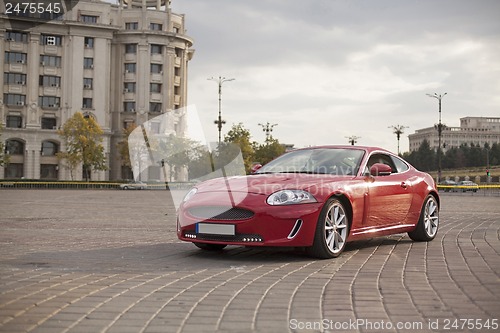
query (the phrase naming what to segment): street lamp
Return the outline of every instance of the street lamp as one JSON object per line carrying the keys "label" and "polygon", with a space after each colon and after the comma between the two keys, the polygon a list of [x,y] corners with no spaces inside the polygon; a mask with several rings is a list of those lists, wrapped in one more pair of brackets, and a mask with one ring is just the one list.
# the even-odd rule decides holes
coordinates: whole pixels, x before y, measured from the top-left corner
{"label": "street lamp", "polygon": [[442,131],[445,126],[442,124],[441,119],[441,104],[442,98],[448,93],[444,93],[443,95],[435,93],[433,94],[427,94],[427,96],[438,99],[439,105],[439,123],[437,124],[438,136],[438,149],[437,153],[438,157],[438,172],[437,181],[439,184],[441,177],[441,143]]}
{"label": "street lamp", "polygon": [[348,138],[349,143],[354,146],[358,139],[362,138],[361,137],[355,136],[351,136],[349,137],[345,137]]}
{"label": "street lamp", "polygon": [[265,125],[260,123],[258,125],[262,127],[264,132],[265,132],[266,136],[266,142],[269,141],[269,140],[271,136],[271,132],[272,132],[274,127],[278,125],[279,124],[273,124],[271,125],[268,121]]}
{"label": "street lamp", "polygon": [[221,99],[222,85],[224,82],[236,80],[233,78],[228,79],[220,76],[217,78],[212,77],[207,79],[208,80],[214,81],[218,83],[218,94],[219,98],[218,103],[218,119],[214,121],[214,124],[216,124],[218,128],[218,140],[220,146],[221,140],[221,135],[222,125],[226,123],[223,119],[222,121],[221,112]]}
{"label": "street lamp", "polygon": [[409,127],[407,126],[400,125],[396,125],[394,126],[390,126],[387,128],[392,128],[393,130],[393,132],[395,135],[396,133],[398,145],[397,143],[397,148],[398,156],[400,153],[400,135],[404,133],[404,129]]}

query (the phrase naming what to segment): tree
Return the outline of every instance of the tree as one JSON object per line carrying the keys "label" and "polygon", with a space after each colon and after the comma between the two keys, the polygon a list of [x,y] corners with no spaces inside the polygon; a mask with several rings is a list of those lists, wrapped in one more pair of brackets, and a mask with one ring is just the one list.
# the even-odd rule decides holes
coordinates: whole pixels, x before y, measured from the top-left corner
{"label": "tree", "polygon": [[428,141],[424,139],[418,150],[410,153],[404,153],[403,156],[406,160],[416,168],[422,171],[428,171],[437,169],[435,161],[436,153],[431,149]]}
{"label": "tree", "polygon": [[424,140],[420,146],[417,152],[417,160],[418,158],[417,164],[419,169],[423,171],[437,170],[436,163],[436,152],[430,148],[430,143],[426,140]]}
{"label": "tree", "polygon": [[90,177],[91,170],[107,170],[106,162],[104,154],[104,148],[102,144],[103,138],[102,139],[103,132],[97,122],[91,117],[84,117],[82,113],[77,112],[65,123],[62,129],[58,130],[58,134],[61,136],[66,148],[66,152],[61,152],[57,154],[58,158],[66,161],[66,167],[69,168],[72,180],[74,170],[82,163],[84,179],[88,181]]}
{"label": "tree", "polygon": [[278,140],[270,136],[266,140],[265,144],[258,145],[258,146],[255,150],[255,161],[263,165],[266,164],[284,153],[286,149],[282,144],[280,144]]}
{"label": "tree", "polygon": [[[254,159],[255,149],[255,144],[250,141],[251,136],[249,130],[245,129],[242,123],[236,124],[238,125],[233,125],[230,131],[226,134],[224,138],[224,142],[226,145],[222,144],[218,147],[219,155],[222,156],[222,151],[228,147],[227,143],[228,144],[233,144],[238,145],[241,151],[246,172],[249,173]],[[229,155],[232,155],[230,151]]]}
{"label": "tree", "polygon": [[192,159],[189,164],[188,171],[190,181],[191,180],[204,177],[215,171],[214,162],[214,156],[205,146],[199,145],[193,149],[192,155]]}
{"label": "tree", "polygon": [[[117,143],[118,152],[121,166],[124,167],[128,168],[128,173],[131,173],[132,166],[130,157],[128,140],[129,136],[137,127],[134,123],[130,123],[127,127],[123,129],[124,136],[122,140]],[[123,173],[122,176],[123,178]]]}
{"label": "tree", "polygon": [[171,134],[164,138],[158,141],[158,147],[159,153],[162,158],[162,163],[167,164],[170,170],[170,182],[174,179],[179,179],[179,173],[183,168],[187,168],[193,160],[195,160],[199,151],[200,143],[189,139]]}
{"label": "tree", "polygon": [[489,153],[489,159],[490,165],[500,165],[500,144],[498,143],[493,143],[493,144]]}
{"label": "tree", "polygon": [[2,139],[1,138],[2,131],[3,129],[1,123],[0,124],[0,166],[4,166],[8,164],[9,162],[10,157],[9,155],[5,153],[5,145]]}

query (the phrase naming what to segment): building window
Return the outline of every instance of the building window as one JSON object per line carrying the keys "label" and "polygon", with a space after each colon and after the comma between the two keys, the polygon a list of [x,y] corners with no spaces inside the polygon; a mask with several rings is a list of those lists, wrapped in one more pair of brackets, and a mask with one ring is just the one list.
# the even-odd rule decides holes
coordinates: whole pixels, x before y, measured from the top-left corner
{"label": "building window", "polygon": [[94,48],[94,38],[92,37],[85,37],[84,42],[85,49],[86,48]]}
{"label": "building window", "polygon": [[56,119],[57,118],[49,117],[42,117],[41,122],[41,128],[44,129],[48,129],[52,130],[57,128]]}
{"label": "building window", "polygon": [[150,128],[151,132],[155,134],[159,134],[160,133],[161,123],[157,122],[150,122]]}
{"label": "building window", "polygon": [[135,73],[136,71],[136,63],[126,63],[125,66],[125,72],[128,73]]}
{"label": "building window", "polygon": [[161,92],[162,84],[154,83],[150,83],[150,92],[153,93],[159,93]]}
{"label": "building window", "polygon": [[162,71],[162,65],[160,64],[152,64],[151,63],[150,68],[151,73],[160,73],[161,75]]}
{"label": "building window", "polygon": [[6,105],[13,106],[21,106],[25,105],[26,97],[25,95],[13,94],[4,94],[4,102]]}
{"label": "building window", "polygon": [[124,102],[124,112],[135,112],[135,102]]}
{"label": "building window", "polygon": [[128,30],[138,30],[138,22],[129,22],[125,23],[125,29]]}
{"label": "building window", "polygon": [[40,38],[40,44],[42,45],[61,46],[62,44],[62,38],[61,36],[51,35],[41,35]]}
{"label": "building window", "polygon": [[92,109],[93,106],[92,105],[93,101],[92,98],[83,98],[82,104],[82,108],[85,109]]}
{"label": "building window", "polygon": [[6,31],[4,36],[6,41],[11,41],[23,43],[28,43],[28,34],[23,32],[11,31]]}
{"label": "building window", "polygon": [[5,52],[5,58],[4,62],[8,64],[16,63],[25,64],[27,60],[27,54],[25,53],[9,52]]}
{"label": "building window", "polygon": [[6,150],[7,154],[12,155],[23,155],[24,153],[24,143],[21,141],[13,139],[14,140],[7,140],[6,143]]}
{"label": "building window", "polygon": [[98,23],[98,20],[99,16],[87,15],[81,15],[80,17],[80,21],[86,23]]}
{"label": "building window", "polygon": [[125,44],[125,53],[128,54],[136,54],[137,52],[137,44]]}
{"label": "building window", "polygon": [[83,85],[84,89],[92,89],[93,87],[93,79],[91,78],[84,78],[83,81]]}
{"label": "building window", "polygon": [[93,58],[89,58],[85,57],[84,60],[84,69],[93,69],[94,67],[94,65]]}
{"label": "building window", "polygon": [[41,164],[40,167],[40,179],[58,179],[58,165],[54,164]]}
{"label": "building window", "polygon": [[6,127],[11,128],[22,128],[22,117],[17,115],[8,115],[6,121]]}
{"label": "building window", "polygon": [[162,54],[163,52],[163,45],[153,44],[151,46],[151,54]]}
{"label": "building window", "polygon": [[176,26],[173,27],[173,32],[177,34],[180,32],[180,28]]}
{"label": "building window", "polygon": [[39,76],[39,86],[50,87],[60,87],[61,83],[61,78],[57,76]]}
{"label": "building window", "polygon": [[149,102],[149,112],[161,112],[162,110],[162,103]]}
{"label": "building window", "polygon": [[4,73],[4,84],[10,84],[21,85],[25,85],[26,83],[26,74],[8,73]]}
{"label": "building window", "polygon": [[136,83],[134,82],[125,82],[124,85],[124,93],[132,92],[130,93],[132,93],[136,91]]}
{"label": "building window", "polygon": [[41,151],[41,155],[44,156],[55,156],[58,151],[58,146],[56,143],[49,141],[44,141],[42,142]]}
{"label": "building window", "polygon": [[162,31],[163,29],[163,25],[158,23],[150,23],[150,30],[157,31]]}
{"label": "building window", "polygon": [[5,176],[3,176],[7,179],[19,179],[23,178],[23,173],[24,165],[21,163],[9,163],[9,164],[5,166]]}
{"label": "building window", "polygon": [[40,58],[40,64],[41,66],[54,67],[60,68],[61,66],[61,57],[59,56],[55,56],[41,55]]}
{"label": "building window", "polygon": [[60,99],[59,97],[51,96],[39,96],[39,103],[40,107],[45,108],[59,108],[60,104]]}

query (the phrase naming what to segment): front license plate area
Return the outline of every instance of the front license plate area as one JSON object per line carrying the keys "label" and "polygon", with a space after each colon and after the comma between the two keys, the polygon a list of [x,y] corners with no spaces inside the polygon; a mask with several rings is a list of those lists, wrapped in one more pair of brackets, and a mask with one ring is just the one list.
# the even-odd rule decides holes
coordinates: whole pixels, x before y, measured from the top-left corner
{"label": "front license plate area", "polygon": [[196,226],[196,233],[203,234],[224,235],[229,235],[234,236],[235,234],[235,225],[229,224],[204,223],[197,223]]}

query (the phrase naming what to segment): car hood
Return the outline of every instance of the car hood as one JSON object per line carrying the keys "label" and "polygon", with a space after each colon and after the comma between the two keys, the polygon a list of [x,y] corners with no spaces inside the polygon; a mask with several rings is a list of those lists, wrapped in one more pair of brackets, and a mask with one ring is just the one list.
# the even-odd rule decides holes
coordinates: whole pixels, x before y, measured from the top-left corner
{"label": "car hood", "polygon": [[238,176],[223,178],[219,178],[206,181],[195,186],[198,190],[198,193],[211,192],[240,192],[256,194],[268,195],[283,189],[299,189],[308,191],[335,182],[340,182],[352,179],[354,176],[342,176],[317,174],[284,173],[282,174],[269,174],[242,176]]}

